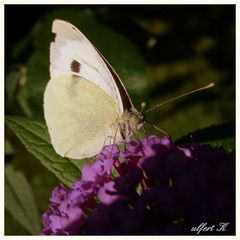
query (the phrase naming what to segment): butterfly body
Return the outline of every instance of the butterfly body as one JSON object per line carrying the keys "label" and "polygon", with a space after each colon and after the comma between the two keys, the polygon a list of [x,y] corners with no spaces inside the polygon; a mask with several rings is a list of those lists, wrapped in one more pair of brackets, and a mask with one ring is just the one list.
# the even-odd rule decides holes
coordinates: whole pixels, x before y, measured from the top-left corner
{"label": "butterfly body", "polygon": [[44,114],[50,135],[51,141],[56,152],[62,156],[77,159],[93,156],[100,152],[104,145],[115,143],[119,143],[129,138],[143,125],[144,121],[143,116],[134,108],[130,98],[124,86],[114,70],[107,61],[78,29],[69,23],[61,20],[55,20],[53,23],[53,32],[56,33],[55,41],[51,43],[50,52],[50,72],[51,78],[48,83],[44,95]]}
{"label": "butterfly body", "polygon": [[118,122],[123,139],[129,139],[132,135],[137,133],[137,130],[141,128],[143,126],[144,122],[144,116],[138,112],[135,108],[132,108],[128,110],[125,110],[118,120]]}

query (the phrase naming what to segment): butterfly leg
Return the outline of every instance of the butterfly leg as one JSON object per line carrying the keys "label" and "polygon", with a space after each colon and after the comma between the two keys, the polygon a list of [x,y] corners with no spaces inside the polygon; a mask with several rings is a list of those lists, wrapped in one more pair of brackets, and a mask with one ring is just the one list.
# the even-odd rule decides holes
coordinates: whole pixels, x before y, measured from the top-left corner
{"label": "butterfly leg", "polygon": [[[106,145],[109,145],[107,144],[106,143],[108,140],[109,139],[113,138],[111,136],[107,136],[105,140],[104,141],[102,148]],[[111,144],[111,139],[110,142]]]}
{"label": "butterfly leg", "polygon": [[147,135],[147,130],[143,124],[142,128],[145,136]]}
{"label": "butterfly leg", "polygon": [[120,123],[117,123],[117,127],[115,132],[112,144],[110,155],[110,157],[112,157],[113,149],[114,144],[115,144],[118,130],[120,127]]}

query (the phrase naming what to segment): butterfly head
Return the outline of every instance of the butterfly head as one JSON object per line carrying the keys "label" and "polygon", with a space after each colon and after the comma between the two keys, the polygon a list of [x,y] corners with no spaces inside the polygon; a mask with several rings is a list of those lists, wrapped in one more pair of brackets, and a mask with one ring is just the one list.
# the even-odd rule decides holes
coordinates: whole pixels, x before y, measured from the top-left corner
{"label": "butterfly head", "polygon": [[125,110],[121,116],[121,117],[118,122],[123,139],[128,139],[134,134],[136,134],[137,130],[140,129],[143,125],[145,121],[144,115],[140,112],[139,112],[134,108],[132,107],[131,109]]}

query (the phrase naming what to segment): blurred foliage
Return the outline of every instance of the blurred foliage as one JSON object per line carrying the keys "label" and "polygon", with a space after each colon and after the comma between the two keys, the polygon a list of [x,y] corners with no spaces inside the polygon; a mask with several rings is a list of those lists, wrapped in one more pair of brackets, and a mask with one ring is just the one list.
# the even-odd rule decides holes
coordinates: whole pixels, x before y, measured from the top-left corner
{"label": "blurred foliage", "polygon": [[19,223],[32,234],[37,235],[40,231],[40,219],[32,193],[32,191],[27,181],[22,172],[18,172],[13,169],[11,165],[7,165],[5,172],[5,204],[6,208]]}
{"label": "blurred foliage", "polygon": [[[235,145],[234,131],[235,121],[235,7],[231,5],[201,5],[183,6],[151,5],[127,6],[121,5],[113,6],[101,5],[84,6],[30,5],[6,5],[5,10],[5,61],[6,65],[5,92],[5,113],[9,115],[17,115],[43,122],[43,92],[46,84],[49,79],[49,44],[54,38],[51,29],[52,19],[59,18],[67,20],[79,28],[100,51],[114,68],[126,86],[136,108],[140,110],[140,102],[145,101],[148,108],[173,97],[202,86],[206,85],[210,82],[215,82],[215,87],[210,89],[165,105],[147,114],[146,118],[171,135],[175,141],[186,135],[185,140],[190,138],[188,134],[194,132],[195,139],[223,146],[230,151]],[[41,215],[47,208],[50,194],[52,190],[60,181],[49,171],[31,154],[27,150],[11,130],[6,126],[6,162],[17,170],[21,170],[31,186],[38,210]],[[7,211],[5,217],[5,234],[28,234],[12,218]],[[151,124],[146,124],[147,134],[161,134],[152,128]],[[198,138],[196,132],[203,134],[199,129],[203,129],[205,138]],[[228,132],[227,128],[232,133],[222,139],[221,133]],[[220,128],[206,128],[217,124]],[[17,26],[12,16],[18,19]],[[7,226],[11,221],[15,227]],[[83,164],[72,161],[77,166]]]}

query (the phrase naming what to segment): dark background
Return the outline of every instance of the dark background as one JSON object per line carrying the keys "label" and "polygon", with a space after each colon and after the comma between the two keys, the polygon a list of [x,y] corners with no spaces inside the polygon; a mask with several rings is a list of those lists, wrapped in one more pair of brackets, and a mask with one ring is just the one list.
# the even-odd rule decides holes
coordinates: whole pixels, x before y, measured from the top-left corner
{"label": "dark background", "polygon": [[[149,34],[144,33],[132,20],[132,16],[136,16],[140,18],[168,20],[172,26],[171,32],[162,37],[161,41],[164,48],[159,52],[160,48],[151,53],[143,52],[148,64],[149,63],[163,62],[170,61],[174,56],[174,59],[188,56],[191,52],[191,43],[186,50],[187,43],[188,43],[204,34],[208,34],[217,38],[219,47],[222,47],[221,52],[212,52],[209,56],[214,64],[234,70],[234,59],[233,55],[235,51],[234,33],[235,21],[235,5],[175,5],[171,6],[167,5],[113,5],[112,6],[106,5],[109,13],[104,16],[98,13],[102,21],[126,35],[139,46],[142,51],[144,51],[145,42]],[[7,61],[8,59],[8,53],[16,42],[29,32],[34,24],[47,13],[60,8],[66,8],[70,5],[5,5],[5,46]],[[85,7],[97,10],[105,5],[86,5]],[[227,59],[218,57],[223,51],[227,55]],[[161,57],[156,57],[154,53],[161,54]],[[176,47],[176,36],[179,39]],[[84,5],[74,7],[84,8]],[[233,43],[230,45],[226,46],[225,43]]]}

